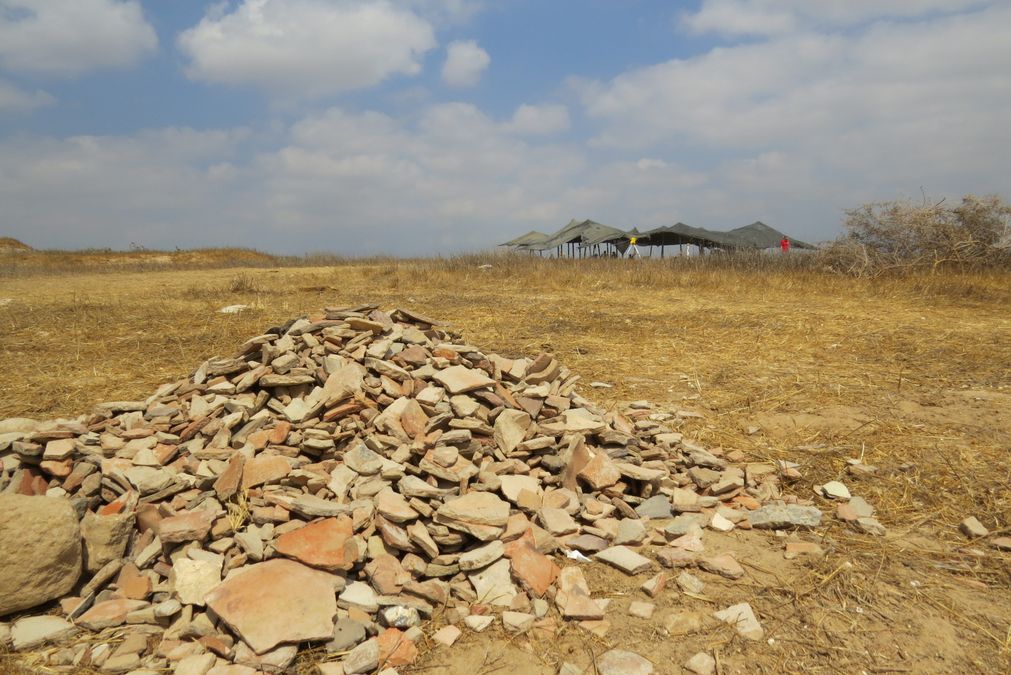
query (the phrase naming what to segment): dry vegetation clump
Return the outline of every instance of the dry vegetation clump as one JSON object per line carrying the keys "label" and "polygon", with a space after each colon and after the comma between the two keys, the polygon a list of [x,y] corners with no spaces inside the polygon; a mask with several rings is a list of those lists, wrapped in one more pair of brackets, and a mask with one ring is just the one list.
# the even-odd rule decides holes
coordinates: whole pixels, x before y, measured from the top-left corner
{"label": "dry vegetation clump", "polygon": [[856,275],[874,275],[901,270],[947,267],[970,269],[1000,266],[1007,267],[1011,260],[1011,206],[995,195],[984,196],[966,195],[958,206],[948,206],[944,202],[916,204],[910,201],[895,201],[867,204],[847,212],[844,224],[847,234],[820,251],[819,255],[835,270]]}
{"label": "dry vegetation clump", "polygon": [[[776,644],[744,645],[731,636],[670,638],[651,634],[646,623],[615,624],[606,641],[638,647],[676,663],[704,648],[748,672],[1011,672],[1011,560],[982,541],[969,542],[956,530],[959,520],[973,514],[995,535],[1011,531],[1011,321],[1011,274],[1006,267],[931,265],[868,278],[826,273],[792,252],[790,256],[713,256],[705,259],[553,260],[522,255],[457,257],[425,261],[379,260],[327,267],[215,269],[99,272],[90,268],[0,279],[0,340],[0,367],[6,375],[0,416],[75,416],[100,401],[139,399],[215,354],[230,355],[242,338],[319,307],[369,302],[410,308],[451,321],[469,341],[508,357],[550,351],[584,379],[612,384],[614,389],[582,390],[604,404],[647,398],[664,410],[699,413],[677,417],[678,430],[708,446],[743,451],[751,458],[798,461],[803,478],[791,490],[799,495],[828,480],[840,479],[876,507],[889,535],[875,539],[835,524],[824,536],[825,558],[785,567],[781,557],[748,561],[756,582],[752,601]],[[269,291],[269,300],[237,315],[219,315],[218,308]],[[557,657],[581,635],[566,635],[542,649],[545,660]],[[879,468],[875,475],[857,479],[846,468],[853,457]],[[596,576],[590,583],[615,589],[615,603],[627,603],[618,579]],[[440,672],[439,653],[433,651],[417,672]],[[704,610],[706,602],[681,599]]]}

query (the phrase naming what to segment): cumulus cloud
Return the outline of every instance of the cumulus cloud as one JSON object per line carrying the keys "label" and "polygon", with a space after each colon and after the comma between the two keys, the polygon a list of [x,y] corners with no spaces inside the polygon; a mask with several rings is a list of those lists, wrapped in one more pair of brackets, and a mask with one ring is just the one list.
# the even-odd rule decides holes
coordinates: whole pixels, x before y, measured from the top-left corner
{"label": "cumulus cloud", "polygon": [[512,227],[523,210],[556,213],[556,195],[583,167],[580,152],[569,148],[529,145],[506,132],[502,125],[467,103],[432,105],[411,123],[377,112],[351,112],[335,108],[301,119],[272,147],[259,147],[259,139],[243,130],[206,132],[172,128],[126,136],[86,136],[66,138],[24,138],[0,141],[0,228],[37,246],[127,246],[131,242],[162,247],[244,243],[278,251],[332,250],[350,252],[432,253],[494,245],[503,227]]}
{"label": "cumulus cloud", "polygon": [[522,104],[516,109],[508,126],[509,129],[518,134],[539,135],[547,135],[567,131],[570,126],[570,121],[568,109],[565,105],[557,104],[534,105]]}
{"label": "cumulus cloud", "polygon": [[11,71],[69,76],[100,68],[132,66],[157,48],[158,41],[154,29],[145,19],[138,0],[0,0],[0,66]]}
{"label": "cumulus cloud", "polygon": [[728,35],[779,35],[805,27],[844,27],[884,18],[916,18],[932,12],[953,12],[987,4],[982,0],[918,0],[914,3],[907,0],[848,0],[841,2],[834,0],[704,0],[699,9],[682,16],[682,24],[691,31],[699,33],[713,32]]}
{"label": "cumulus cloud", "polygon": [[456,87],[467,87],[476,85],[485,69],[489,66],[491,59],[487,52],[478,45],[476,41],[469,40],[465,41],[454,41],[448,45],[446,58],[442,70],[442,79],[446,84]]}
{"label": "cumulus cloud", "polygon": [[[986,8],[949,16],[928,12],[916,20],[878,21],[844,32],[800,29],[760,41],[720,47],[694,58],[674,60],[627,72],[611,80],[578,84],[587,113],[599,126],[593,143],[614,152],[636,147],[667,156],[692,157],[695,164],[709,167],[710,185],[726,198],[707,200],[703,191],[686,205],[704,204],[715,219],[728,210],[775,214],[787,222],[831,234],[843,208],[871,200],[918,194],[921,185],[929,192],[956,196],[961,192],[1006,190],[1001,177],[1011,171],[1011,160],[987,149],[1011,145],[1011,132],[1002,115],[1011,105],[1011,89],[1003,85],[1011,68],[1011,46],[1003,28],[1011,23],[1011,9],[1001,2]],[[960,3],[936,1],[933,9],[954,8]],[[897,11],[907,4],[883,3]],[[783,7],[797,3],[763,3]]]}
{"label": "cumulus cloud", "polygon": [[19,88],[8,82],[0,80],[0,113],[9,112],[27,112],[36,108],[52,104],[56,100],[46,92],[40,90],[29,92]]}
{"label": "cumulus cloud", "polygon": [[170,129],[125,136],[98,136],[0,141],[0,228],[37,246],[128,246],[131,241],[151,247],[245,244],[282,252],[325,250],[353,253],[427,254],[488,248],[522,230],[560,226],[576,215],[622,225],[641,215],[662,216],[705,180],[672,164],[596,163],[577,145],[527,142],[509,129],[510,120],[496,121],[468,102],[430,105],[408,121],[375,111],[355,112],[335,107],[292,123],[283,138],[263,148],[259,135],[242,130],[210,132]]}
{"label": "cumulus cloud", "polygon": [[[1011,46],[1003,29],[1011,19],[1011,9],[996,8],[983,12],[914,23],[877,24],[856,36],[804,32],[761,42],[716,49],[693,59],[679,59],[625,73],[610,81],[582,86],[583,100],[590,115],[604,122],[600,143],[646,146],[659,143],[758,149],[780,145],[794,147],[838,143],[843,135],[876,143],[888,138],[936,149],[938,143],[957,147],[973,138],[1006,136],[999,111],[1011,104],[1011,89],[996,85],[1011,68]],[[837,149],[853,152],[851,143]],[[917,144],[913,136],[924,134]]]}
{"label": "cumulus cloud", "polygon": [[241,197],[242,184],[231,162],[240,141],[248,137],[246,130],[214,131],[169,128],[122,136],[76,136],[65,138],[21,137],[0,141],[0,200],[4,205],[0,228],[37,247],[128,247],[131,242],[171,247],[200,241],[217,245],[235,244],[237,234],[228,227],[248,215]]}
{"label": "cumulus cloud", "polygon": [[[646,227],[678,221],[723,229],[762,219],[805,241],[834,237],[844,209],[867,201],[919,194],[922,185],[930,195],[956,197],[965,192],[1006,191],[1011,158],[996,150],[1011,146],[1011,128],[1003,119],[1011,101],[1006,72],[1011,72],[1011,47],[1001,30],[1011,22],[1005,2],[955,15],[939,11],[824,31],[805,24],[760,40],[724,45],[697,56],[634,69],[605,81],[581,83],[575,103],[524,105],[498,118],[468,102],[418,103],[403,114],[335,107],[316,111],[265,136],[238,129],[213,132],[171,129],[120,136],[0,140],[0,229],[39,246],[213,245],[240,242],[274,251],[332,250],[349,253],[425,254],[487,247],[529,229],[553,229],[578,216],[622,227]],[[579,114],[579,127],[570,131],[570,111]]]}
{"label": "cumulus cloud", "polygon": [[209,11],[198,25],[182,33],[178,39],[179,47],[191,61],[186,72],[193,80],[259,88],[275,94],[312,98],[373,86],[394,75],[416,75],[422,69],[420,58],[436,44],[432,24],[412,11],[386,0],[243,0],[239,5],[223,11]]}
{"label": "cumulus cloud", "polygon": [[458,24],[467,22],[486,8],[486,0],[401,0],[402,3],[411,8],[421,15],[438,24]]}

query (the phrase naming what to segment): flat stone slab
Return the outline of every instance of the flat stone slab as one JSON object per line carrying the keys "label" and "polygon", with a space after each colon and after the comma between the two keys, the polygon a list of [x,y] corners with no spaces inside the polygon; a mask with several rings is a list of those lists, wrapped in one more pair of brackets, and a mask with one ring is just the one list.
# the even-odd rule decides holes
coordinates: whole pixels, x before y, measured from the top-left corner
{"label": "flat stone slab", "polygon": [[349,584],[339,596],[341,607],[357,607],[369,613],[375,613],[379,607],[377,595],[374,589],[368,584],[364,582],[356,581]]}
{"label": "flat stone slab", "polygon": [[811,528],[816,527],[820,524],[822,513],[817,507],[809,506],[770,504],[750,512],[748,518],[752,527],[759,529],[784,529],[792,527],[804,527]]}
{"label": "flat stone slab", "polygon": [[465,625],[476,632],[481,632],[488,628],[494,621],[494,616],[490,615],[470,615],[464,618]]}
{"label": "flat stone slab", "polygon": [[366,636],[366,629],[364,625],[356,621],[344,618],[346,619],[340,619],[336,622],[332,640],[326,644],[326,648],[328,652],[333,653],[346,651],[365,640]]}
{"label": "flat stone slab", "polygon": [[847,500],[851,498],[851,493],[845,485],[839,481],[831,481],[821,486],[821,494],[825,497],[831,499],[836,499]]}
{"label": "flat stone slab", "polygon": [[505,550],[501,541],[495,540],[484,546],[476,548],[466,552],[461,555],[458,562],[462,571],[469,571],[479,569],[486,567],[502,557]]}
{"label": "flat stone slab", "polygon": [[671,502],[669,498],[664,495],[656,495],[644,501],[635,509],[636,513],[642,518],[647,519],[665,519],[673,517]]}
{"label": "flat stone slab", "polygon": [[585,553],[594,553],[607,549],[609,545],[606,539],[589,534],[583,534],[566,541],[569,548]]}
{"label": "flat stone slab", "polygon": [[185,558],[180,558],[173,564],[174,590],[181,603],[204,606],[206,595],[221,582],[222,559],[215,560],[192,560]]}
{"label": "flat stone slab", "polygon": [[626,518],[619,521],[617,531],[613,540],[613,545],[623,545],[628,544],[635,545],[639,545],[647,538],[648,534],[644,522],[640,519],[632,519]]}
{"label": "flat stone slab", "polygon": [[469,577],[477,596],[478,603],[509,607],[517,594],[517,591],[511,579],[511,569],[510,560],[500,559],[496,562],[478,572],[471,573]]}
{"label": "flat stone slab", "polygon": [[13,647],[15,651],[27,650],[48,642],[54,642],[70,636],[78,631],[77,627],[61,617],[51,616],[36,616],[22,618],[14,622],[10,632]]}
{"label": "flat stone slab", "polygon": [[972,539],[973,538],[985,537],[989,534],[989,530],[974,516],[970,516],[961,521],[959,528],[962,533],[968,538]]}
{"label": "flat stone slab", "polygon": [[471,369],[461,365],[457,365],[438,371],[432,378],[453,394],[464,393],[487,387],[494,384],[494,380],[490,378],[482,371],[475,369]]}
{"label": "flat stone slab", "polygon": [[630,575],[644,572],[648,570],[652,567],[652,562],[647,558],[624,546],[614,546],[597,553],[592,557],[598,560],[606,563]]}
{"label": "flat stone slab", "polygon": [[82,626],[93,631],[97,631],[107,628],[121,625],[126,622],[126,618],[129,613],[150,606],[146,601],[123,599],[113,599],[97,603],[76,620],[77,625]]}
{"label": "flat stone slab", "polygon": [[326,518],[280,536],[275,544],[277,552],[286,557],[293,558],[307,565],[327,570],[346,570],[351,568],[356,561],[358,552],[357,546],[351,539],[353,532],[351,519],[342,516],[335,518]]}
{"label": "flat stone slab", "polygon": [[162,519],[157,526],[158,535],[163,543],[180,543],[190,541],[201,541],[207,537],[215,518],[211,512],[201,509],[196,509]]}
{"label": "flat stone slab", "polygon": [[275,559],[257,564],[219,584],[207,597],[207,605],[255,651],[261,654],[283,643],[329,639],[333,634],[337,606],[332,575],[289,560]]}
{"label": "flat stone slab", "polygon": [[684,663],[684,668],[695,675],[713,675],[716,671],[716,661],[712,656],[705,652],[699,652]]}
{"label": "flat stone slab", "polygon": [[500,491],[508,500],[514,504],[518,502],[520,492],[524,489],[539,495],[543,491],[540,483],[535,477],[522,475],[504,475],[499,477],[500,483]]}
{"label": "flat stone slab", "polygon": [[502,533],[510,514],[510,504],[490,492],[472,492],[463,496],[444,503],[435,514],[435,521],[453,529],[462,531],[484,541],[489,541],[496,538]]}
{"label": "flat stone slab", "polygon": [[450,625],[444,627],[435,633],[432,637],[433,641],[437,642],[446,646],[451,647],[463,632],[455,626]]}
{"label": "flat stone slab", "polygon": [[530,629],[533,625],[536,619],[535,615],[521,612],[505,611],[502,615],[503,626],[506,632],[511,633],[523,633]]}
{"label": "flat stone slab", "polygon": [[655,672],[654,665],[642,656],[633,652],[618,649],[614,649],[605,653],[596,660],[596,668],[599,675],[651,675]]}
{"label": "flat stone slab", "polygon": [[761,640],[764,636],[764,631],[749,603],[741,603],[713,613],[714,617],[734,627],[740,635],[746,639],[756,641]]}
{"label": "flat stone slab", "polygon": [[260,455],[245,463],[242,474],[241,485],[245,489],[277,481],[287,476],[291,471],[291,465],[285,457],[277,455]]}

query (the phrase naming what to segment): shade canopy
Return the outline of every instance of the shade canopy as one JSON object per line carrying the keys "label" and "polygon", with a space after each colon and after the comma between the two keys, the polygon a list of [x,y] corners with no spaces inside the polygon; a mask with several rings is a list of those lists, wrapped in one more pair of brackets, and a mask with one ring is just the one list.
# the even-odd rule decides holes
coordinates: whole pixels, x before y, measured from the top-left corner
{"label": "shade canopy", "polygon": [[589,220],[578,221],[574,219],[565,226],[542,241],[529,244],[518,245],[517,248],[540,251],[552,249],[566,244],[593,245],[589,243],[600,243],[614,239],[620,239],[625,237],[624,231]]}
{"label": "shade canopy", "polygon": [[637,238],[637,244],[647,246],[688,245],[693,245],[712,248],[730,245],[725,233],[695,227],[679,222],[673,225],[658,227],[639,234]]}
{"label": "shade canopy", "polygon": [[499,246],[524,246],[538,243],[544,241],[550,235],[534,230],[525,234],[503,243]]}
{"label": "shade canopy", "polygon": [[789,239],[791,247],[803,249],[813,249],[817,247],[793,238],[759,221],[752,224],[737,228],[726,233],[731,242],[731,246],[738,248],[752,248],[761,249],[779,247],[783,238]]}
{"label": "shade canopy", "polygon": [[623,252],[633,238],[642,246],[669,246],[692,245],[704,248],[739,249],[763,249],[779,247],[782,238],[788,238],[792,247],[802,249],[813,249],[817,247],[791,237],[759,221],[728,231],[720,231],[690,226],[682,222],[655,228],[641,232],[635,228],[625,231],[590,220],[573,220],[550,236],[534,230],[503,244],[520,250],[543,251],[571,244],[577,245],[583,249],[601,244],[611,244]]}

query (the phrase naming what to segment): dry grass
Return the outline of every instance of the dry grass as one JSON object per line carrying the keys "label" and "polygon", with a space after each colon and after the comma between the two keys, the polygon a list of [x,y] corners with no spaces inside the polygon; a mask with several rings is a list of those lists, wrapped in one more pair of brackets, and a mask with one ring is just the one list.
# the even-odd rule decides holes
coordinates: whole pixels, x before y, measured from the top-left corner
{"label": "dry grass", "polygon": [[[1011,572],[1007,557],[982,544],[970,545],[956,532],[958,520],[973,514],[994,532],[1011,528],[1011,313],[1011,273],[931,274],[869,280],[832,276],[798,265],[711,260],[575,261],[499,256],[423,261],[367,261],[319,267],[214,267],[214,261],[189,259],[156,271],[70,270],[73,260],[0,279],[0,343],[4,382],[0,416],[75,416],[101,400],[143,398],[161,383],[183,377],[210,355],[227,354],[245,337],[319,307],[374,302],[387,307],[402,305],[451,321],[473,343],[509,356],[551,350],[585,380],[612,382],[614,389],[583,392],[605,403],[634,399],[651,399],[667,409],[700,411],[704,419],[685,418],[682,430],[710,445],[742,450],[755,458],[786,458],[801,463],[805,479],[792,490],[805,495],[815,483],[841,477],[877,508],[890,536],[875,539],[835,526],[826,539],[833,554],[801,575],[763,583],[752,602],[782,640],[767,652],[735,642],[720,647],[723,654],[746,653],[756,672],[899,672],[917,658],[929,666],[912,672],[955,672],[927,659],[931,648],[952,655],[951,639],[978,673],[1010,670]],[[881,469],[877,477],[857,481],[844,474],[847,458],[860,457]],[[909,628],[910,617],[951,628],[952,639]],[[252,309],[230,316],[215,311],[228,304],[249,304]],[[877,632],[854,630],[853,606]]]}

